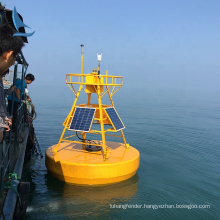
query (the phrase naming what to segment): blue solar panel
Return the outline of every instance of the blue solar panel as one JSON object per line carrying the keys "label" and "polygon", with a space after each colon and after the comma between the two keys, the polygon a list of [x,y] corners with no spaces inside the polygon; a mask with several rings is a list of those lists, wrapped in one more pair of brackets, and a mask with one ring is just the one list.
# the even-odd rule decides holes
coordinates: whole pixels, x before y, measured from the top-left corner
{"label": "blue solar panel", "polygon": [[70,125],[69,130],[81,131],[88,132],[89,132],[90,128],[92,124],[93,119],[95,111],[95,108],[94,108],[76,107],[71,124]]}
{"label": "blue solar panel", "polygon": [[111,108],[105,108],[106,111],[108,115],[114,126],[117,131],[123,129],[124,127],[124,126],[116,111],[114,107],[109,107]]}

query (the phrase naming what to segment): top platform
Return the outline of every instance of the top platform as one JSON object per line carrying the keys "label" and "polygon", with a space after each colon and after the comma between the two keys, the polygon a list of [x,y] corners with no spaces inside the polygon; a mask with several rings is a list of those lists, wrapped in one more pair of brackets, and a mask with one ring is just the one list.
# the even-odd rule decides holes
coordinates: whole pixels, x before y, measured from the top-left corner
{"label": "top platform", "polygon": [[94,85],[111,86],[122,86],[123,82],[123,78],[122,76],[118,76],[104,75],[99,75],[95,72],[93,72],[88,74],[72,73],[66,74],[66,84],[70,84],[87,85]]}
{"label": "top platform", "polygon": [[74,85],[78,85],[85,86],[85,89],[84,89],[86,93],[97,93],[97,89],[99,85],[100,89],[101,94],[104,90],[103,89],[104,85],[106,87],[113,88],[112,92],[113,91],[115,91],[115,87],[117,87],[116,91],[117,91],[122,87],[123,83],[123,77],[121,76],[114,76],[108,75],[108,73],[106,70],[106,75],[100,75],[96,72],[92,72],[88,74],[72,73],[66,74],[66,83],[75,94],[76,96],[76,93],[74,89]]}

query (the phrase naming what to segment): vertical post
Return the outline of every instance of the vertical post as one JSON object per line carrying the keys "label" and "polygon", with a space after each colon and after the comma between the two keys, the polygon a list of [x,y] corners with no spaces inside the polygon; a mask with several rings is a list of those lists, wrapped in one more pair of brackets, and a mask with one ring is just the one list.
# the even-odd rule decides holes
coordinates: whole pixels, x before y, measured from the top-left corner
{"label": "vertical post", "polygon": [[[81,46],[81,74],[83,74],[83,49],[84,45],[83,44],[79,45]],[[82,135],[83,142],[86,142],[84,141],[86,138],[86,134],[85,131]],[[88,97],[88,101],[87,105],[89,106],[91,95],[92,94],[88,94],[89,96]],[[85,144],[82,144],[83,149],[85,149]],[[83,84],[83,77],[82,75],[81,81]]]}
{"label": "vertical post", "polygon": [[91,97],[91,93],[88,93],[87,108],[88,107],[90,106]]}
{"label": "vertical post", "polygon": [[108,82],[107,83],[108,76],[107,78],[108,74],[108,70],[106,70],[106,86]]}
{"label": "vertical post", "polygon": [[81,46],[81,74],[83,74],[83,49],[84,45],[83,44],[79,45]]}
{"label": "vertical post", "polygon": [[102,104],[101,97],[101,92],[100,85],[97,86],[98,90],[97,88],[98,101],[99,105],[100,119],[101,130],[102,138],[102,142],[104,157],[104,159],[107,159],[107,152],[105,138],[105,133],[104,129],[103,116]]}
{"label": "vertical post", "polygon": [[98,63],[98,75],[100,75],[100,60]]}
{"label": "vertical post", "polygon": [[[15,141],[17,138],[17,129],[15,132],[14,140],[13,148],[11,143],[9,146],[8,153],[7,157],[8,155],[8,161],[10,161],[10,160],[11,152],[13,152],[14,153],[16,148],[17,148],[16,144],[17,142]],[[14,87],[17,77],[18,67],[18,63],[19,62],[15,61],[14,68],[13,85]],[[9,112],[12,116],[12,120],[14,117],[14,113],[13,115],[14,109],[14,99],[16,95],[14,90],[12,94],[11,108],[11,112]],[[11,127],[9,135],[9,140],[11,140],[12,130],[11,132],[12,127]],[[11,161],[9,164],[9,170],[12,171],[12,166]],[[17,123],[17,119],[16,121],[13,123]]]}
{"label": "vertical post", "polygon": [[[16,81],[17,75],[17,71],[18,65],[17,60],[14,66],[14,71],[13,82],[13,86],[14,86]],[[13,115],[14,102],[15,92],[15,90],[12,94],[12,101],[11,112],[9,112],[11,116],[12,115]]]}
{"label": "vertical post", "polygon": [[85,142],[86,136],[86,132],[84,132],[83,131],[82,136],[83,141],[81,142],[83,142],[82,147],[84,151],[86,147]]}
{"label": "vertical post", "polygon": [[[19,112],[18,116],[19,115],[18,119],[19,121],[19,125],[24,122],[24,117],[26,117],[24,110],[24,103],[23,103],[21,108],[20,108]],[[23,62],[22,67],[22,75],[21,80],[23,81],[25,79],[25,66]],[[24,91],[25,88],[23,88],[23,82],[21,84],[20,97],[20,101],[22,101],[23,95],[24,95],[22,91]]]}
{"label": "vertical post", "polygon": [[81,83],[83,83],[83,49],[84,45],[83,44],[79,45],[81,46],[81,76],[82,74],[81,79]]}

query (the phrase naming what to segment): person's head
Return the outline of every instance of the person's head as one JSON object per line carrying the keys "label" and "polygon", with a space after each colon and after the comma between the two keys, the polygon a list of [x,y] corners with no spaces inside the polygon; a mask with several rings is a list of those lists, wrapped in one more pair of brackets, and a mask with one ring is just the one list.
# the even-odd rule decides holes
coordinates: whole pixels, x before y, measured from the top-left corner
{"label": "person's head", "polygon": [[25,77],[25,80],[27,84],[31,84],[35,79],[34,75],[29,73],[29,75],[28,73]]}
{"label": "person's head", "polygon": [[0,76],[1,76],[6,72],[9,67],[13,65],[16,59],[17,54],[19,53],[24,45],[24,43],[21,37],[19,36],[13,36],[14,32],[15,33],[17,32],[8,24],[4,24],[0,26]]}

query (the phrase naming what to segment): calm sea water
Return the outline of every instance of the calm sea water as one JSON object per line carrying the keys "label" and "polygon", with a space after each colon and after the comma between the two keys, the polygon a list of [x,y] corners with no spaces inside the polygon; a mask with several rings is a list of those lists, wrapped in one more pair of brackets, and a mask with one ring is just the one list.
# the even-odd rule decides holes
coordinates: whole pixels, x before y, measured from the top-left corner
{"label": "calm sea water", "polygon": [[[126,127],[124,131],[127,142],[138,149],[140,153],[140,166],[136,175],[131,179],[115,184],[105,186],[93,187],[77,186],[65,183],[55,179],[47,171],[44,160],[34,157],[25,167],[23,179],[31,182],[31,195],[25,219],[127,219],[220,219],[220,116],[220,100],[216,92],[208,91],[152,90],[140,89],[135,92],[130,88],[121,88],[114,98],[116,108]],[[50,146],[57,143],[63,129],[62,124],[70,109],[74,98],[69,88],[51,88],[46,95],[38,92],[32,90],[32,97],[38,115],[34,123],[38,140],[43,152]],[[205,204],[207,208],[194,208]]]}

